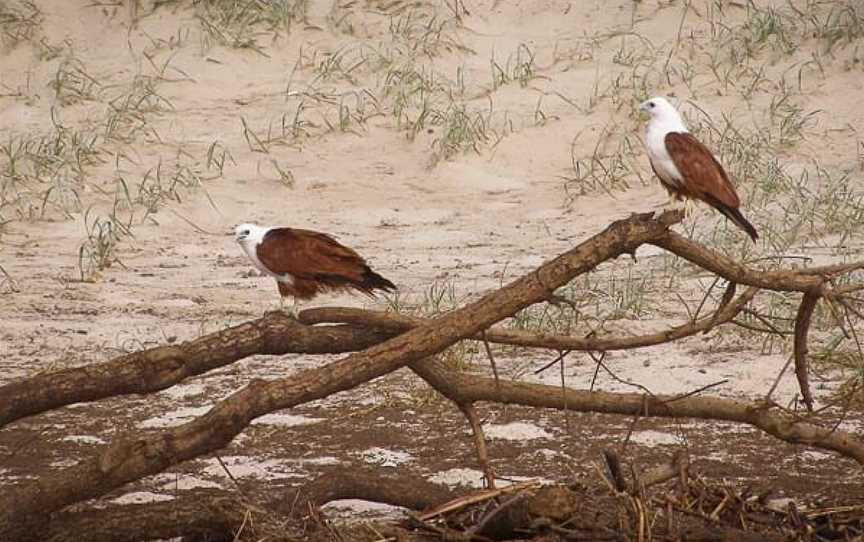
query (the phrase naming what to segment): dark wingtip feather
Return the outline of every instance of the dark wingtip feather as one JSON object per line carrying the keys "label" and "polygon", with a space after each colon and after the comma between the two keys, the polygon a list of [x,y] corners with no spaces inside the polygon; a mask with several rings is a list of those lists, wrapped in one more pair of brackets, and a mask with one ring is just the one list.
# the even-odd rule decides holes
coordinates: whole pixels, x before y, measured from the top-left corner
{"label": "dark wingtip feather", "polygon": [[388,292],[393,291],[397,289],[396,285],[389,280],[367,267],[365,270],[362,281],[360,285],[361,288],[371,294],[373,290],[382,290]]}
{"label": "dark wingtip feather", "polygon": [[759,236],[755,228],[743,215],[738,208],[728,208],[729,214],[723,213],[729,216],[731,220],[748,234],[754,243],[756,242]]}
{"label": "dark wingtip feather", "polygon": [[747,233],[754,243],[756,242],[759,236],[755,228],[742,214],[739,209],[727,206],[721,203],[721,204],[715,206],[718,210],[728,218],[740,228]]}
{"label": "dark wingtip feather", "polygon": [[720,212],[740,228],[747,233],[754,243],[756,242],[759,236],[755,228],[743,215],[738,208],[729,206],[721,202],[715,198],[709,196],[705,198],[705,201]]}

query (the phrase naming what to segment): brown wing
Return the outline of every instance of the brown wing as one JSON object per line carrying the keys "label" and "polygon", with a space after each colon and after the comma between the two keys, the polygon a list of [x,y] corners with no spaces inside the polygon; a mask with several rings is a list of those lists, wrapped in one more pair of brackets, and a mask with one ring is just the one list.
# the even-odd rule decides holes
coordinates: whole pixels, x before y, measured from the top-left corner
{"label": "brown wing", "polygon": [[276,228],[268,231],[257,250],[259,260],[271,271],[278,274],[289,274],[300,279],[319,280],[335,280],[339,282],[358,282],[362,280],[367,267],[364,260],[353,250],[339,243],[329,235],[308,230],[285,228]]}
{"label": "brown wing", "polygon": [[708,148],[689,133],[671,132],[665,136],[665,146],[672,160],[683,178],[686,194],[694,198],[702,200],[712,205],[717,201],[728,207],[736,208],[740,207],[740,200],[724,169]]}

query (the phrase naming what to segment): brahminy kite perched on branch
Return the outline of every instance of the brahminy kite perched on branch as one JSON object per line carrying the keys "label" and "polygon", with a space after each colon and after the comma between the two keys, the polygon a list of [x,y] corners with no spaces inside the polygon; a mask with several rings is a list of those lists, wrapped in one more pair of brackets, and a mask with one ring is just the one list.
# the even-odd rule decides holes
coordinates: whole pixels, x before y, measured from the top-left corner
{"label": "brahminy kite perched on branch", "polygon": [[758,236],[757,230],[739,211],[740,200],[724,169],[708,148],[688,132],[678,111],[664,97],[656,97],[643,102],[639,108],[652,116],[646,127],[645,144],[653,171],[672,197],[681,200],[685,198],[703,201],[716,209],[747,233],[755,243]]}
{"label": "brahminy kite perched on branch", "polygon": [[254,224],[241,224],[235,228],[235,239],[259,270],[275,279],[282,298],[289,296],[293,297],[294,303],[291,312],[296,318],[299,302],[311,299],[322,292],[357,290],[374,297],[374,290],[392,291],[397,288],[393,283],[370,269],[363,258],[353,250],[341,244],[327,234],[302,229],[262,227]]}

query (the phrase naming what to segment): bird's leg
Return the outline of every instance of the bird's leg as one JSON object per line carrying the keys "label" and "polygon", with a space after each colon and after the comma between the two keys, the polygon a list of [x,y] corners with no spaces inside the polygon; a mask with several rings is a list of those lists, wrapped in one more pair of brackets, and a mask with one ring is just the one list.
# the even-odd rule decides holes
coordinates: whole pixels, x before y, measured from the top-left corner
{"label": "bird's leg", "polygon": [[294,299],[293,314],[295,318],[299,320],[299,314],[301,310],[304,303],[304,301],[299,299],[300,298],[295,297]]}
{"label": "bird's leg", "polygon": [[685,217],[691,216],[695,211],[695,202],[688,198],[685,198],[684,203],[684,209]]}
{"label": "bird's leg", "polygon": [[297,298],[293,296],[293,301],[290,307],[286,310],[283,309],[286,314],[292,318],[298,319],[299,309],[299,302]]}
{"label": "bird's leg", "polygon": [[296,297],[294,298],[292,303],[290,306],[286,307],[285,297],[280,295],[279,310],[281,312],[292,318],[297,319],[298,311],[298,301]]}

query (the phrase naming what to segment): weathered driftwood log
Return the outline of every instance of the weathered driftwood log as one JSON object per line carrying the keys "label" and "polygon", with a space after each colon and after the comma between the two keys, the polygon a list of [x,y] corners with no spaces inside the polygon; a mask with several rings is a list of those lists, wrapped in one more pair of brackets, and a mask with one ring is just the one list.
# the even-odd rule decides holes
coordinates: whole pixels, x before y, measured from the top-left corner
{"label": "weathered driftwood log", "polygon": [[57,513],[46,523],[27,534],[28,539],[43,542],[100,542],[106,540],[126,542],[182,537],[186,540],[253,542],[262,540],[290,542],[304,538],[298,534],[317,522],[317,508],[336,500],[353,498],[399,506],[418,511],[453,498],[457,494],[446,487],[429,482],[423,477],[402,471],[398,475],[360,467],[339,467],[325,473],[300,488],[270,491],[265,495],[254,491],[255,502],[251,502],[240,493],[217,489],[198,489],[181,492],[174,500],[140,504],[115,504]]}
{"label": "weathered driftwood log", "polygon": [[3,540],[31,540],[43,542],[134,542],[146,540],[164,540],[181,537],[190,540],[253,542],[264,540],[276,542],[293,542],[297,540],[286,533],[282,520],[271,513],[245,501],[239,494],[213,489],[188,490],[175,500],[140,504],[110,505],[104,508],[60,512],[54,515],[50,522],[36,525],[18,538],[4,538]]}

